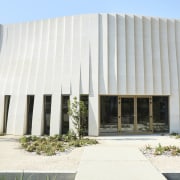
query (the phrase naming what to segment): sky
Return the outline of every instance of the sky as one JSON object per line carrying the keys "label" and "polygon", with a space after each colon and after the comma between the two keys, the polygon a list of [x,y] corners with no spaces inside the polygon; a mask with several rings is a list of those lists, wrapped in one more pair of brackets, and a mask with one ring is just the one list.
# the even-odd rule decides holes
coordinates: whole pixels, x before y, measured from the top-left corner
{"label": "sky", "polygon": [[98,13],[112,13],[129,14],[133,14],[146,16],[150,16],[170,18],[180,19],[180,0],[0,0],[0,24],[7,24],[19,22],[24,22],[36,20],[43,19],[73,15],[85,14]]}

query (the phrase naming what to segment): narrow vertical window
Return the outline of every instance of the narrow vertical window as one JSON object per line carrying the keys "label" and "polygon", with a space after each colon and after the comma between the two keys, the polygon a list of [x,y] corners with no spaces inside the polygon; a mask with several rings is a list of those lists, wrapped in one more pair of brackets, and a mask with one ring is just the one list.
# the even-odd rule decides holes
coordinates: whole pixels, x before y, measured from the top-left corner
{"label": "narrow vertical window", "polygon": [[80,98],[81,101],[83,101],[85,106],[86,106],[87,110],[87,116],[83,119],[81,119],[81,126],[83,130],[83,134],[86,135],[88,135],[88,103],[89,105],[88,99],[88,95],[81,95]]}
{"label": "narrow vertical window", "polygon": [[34,100],[34,96],[32,95],[28,95],[27,98],[27,134],[31,134],[32,126],[32,122],[33,112]]}
{"label": "narrow vertical window", "polygon": [[5,97],[4,102],[4,118],[3,129],[3,133],[6,133],[7,129],[8,114],[9,110],[10,99],[10,95],[5,95],[4,99]]}
{"label": "narrow vertical window", "polygon": [[45,95],[44,98],[44,133],[45,135],[49,135],[50,133],[50,123],[51,109],[51,96],[49,95]]}
{"label": "narrow vertical window", "polygon": [[66,95],[62,96],[62,133],[65,134],[69,131],[69,122],[68,107],[69,95]]}

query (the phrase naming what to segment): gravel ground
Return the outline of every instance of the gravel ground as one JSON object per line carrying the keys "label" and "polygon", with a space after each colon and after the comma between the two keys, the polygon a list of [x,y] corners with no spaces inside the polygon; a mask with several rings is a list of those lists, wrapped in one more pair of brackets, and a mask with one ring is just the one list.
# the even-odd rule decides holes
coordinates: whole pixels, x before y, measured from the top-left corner
{"label": "gravel ground", "polygon": [[[83,147],[74,149],[70,152],[66,153],[62,153],[56,156],[39,156],[34,153],[30,153],[23,150],[20,146],[18,140],[19,136],[0,136],[0,171],[14,171],[18,170],[37,171],[77,171],[78,166],[84,149]],[[136,147],[141,149],[147,145],[156,146],[160,143],[162,145],[171,145],[180,146],[180,139],[176,139],[167,135],[168,136],[152,135],[141,135],[137,136],[112,136],[96,137],[100,144],[96,145],[101,147],[101,144],[106,144],[108,148],[108,146],[112,146],[117,143],[121,146],[125,146]],[[164,173],[180,173],[180,156],[171,156],[163,155],[159,156],[150,155],[146,156],[155,167]]]}
{"label": "gravel ground", "polygon": [[27,152],[20,147],[20,142],[19,144],[18,139],[20,137],[11,136],[0,136],[0,171],[8,170],[9,171],[23,170],[32,171],[76,171],[80,161],[81,156],[83,152],[83,148],[78,148],[74,149],[70,152],[64,153],[59,154],[61,155],[51,156],[44,156],[36,155],[35,153],[31,153]]}

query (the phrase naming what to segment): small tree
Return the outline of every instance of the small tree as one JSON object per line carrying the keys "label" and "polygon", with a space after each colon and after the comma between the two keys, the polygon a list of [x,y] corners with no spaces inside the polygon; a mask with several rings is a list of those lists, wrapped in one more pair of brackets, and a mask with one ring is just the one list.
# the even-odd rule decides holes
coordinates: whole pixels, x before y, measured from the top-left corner
{"label": "small tree", "polygon": [[83,125],[86,119],[87,115],[88,111],[87,113],[87,108],[83,101],[79,101],[78,102],[77,97],[74,97],[72,102],[70,101],[69,100],[68,107],[68,111],[69,117],[70,115],[73,121],[73,124],[76,130],[77,135],[79,138],[80,140],[84,135],[84,129]]}

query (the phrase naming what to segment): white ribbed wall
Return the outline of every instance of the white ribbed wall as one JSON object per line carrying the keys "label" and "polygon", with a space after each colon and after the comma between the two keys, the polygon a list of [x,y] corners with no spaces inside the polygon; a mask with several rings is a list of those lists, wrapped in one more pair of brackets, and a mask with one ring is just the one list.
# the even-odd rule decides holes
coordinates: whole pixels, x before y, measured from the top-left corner
{"label": "white ribbed wall", "polygon": [[[50,134],[54,134],[61,133],[61,94],[69,94],[71,99],[75,96],[79,97],[80,93],[89,95],[89,135],[98,135],[99,131],[99,95],[169,95],[170,119],[170,131],[180,132],[180,97],[179,93],[180,77],[180,20],[175,20],[140,16],[113,14],[94,14],[92,15],[72,16],[18,24],[0,25],[0,121],[0,132],[2,132],[3,123],[4,99],[4,95],[11,95],[9,111],[7,133],[10,134],[24,134],[26,131],[26,113],[27,95],[35,95],[32,130],[32,133],[39,135],[43,133],[43,95],[52,95],[51,121]],[[72,129],[71,121],[70,125]]]}

